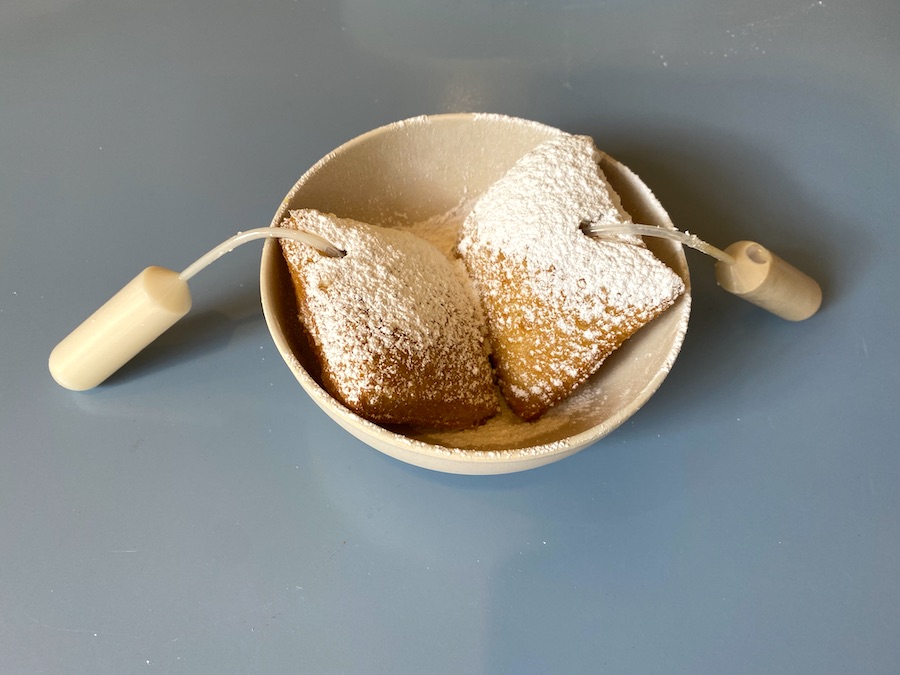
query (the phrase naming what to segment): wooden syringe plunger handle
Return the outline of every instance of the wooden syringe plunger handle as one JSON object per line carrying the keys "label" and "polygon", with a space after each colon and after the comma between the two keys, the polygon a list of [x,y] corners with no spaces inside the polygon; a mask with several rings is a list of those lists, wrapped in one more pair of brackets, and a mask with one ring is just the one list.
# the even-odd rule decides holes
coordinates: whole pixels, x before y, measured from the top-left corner
{"label": "wooden syringe plunger handle", "polygon": [[90,389],[100,384],[185,315],[191,307],[191,297],[187,281],[226,253],[245,243],[259,239],[290,239],[313,247],[326,256],[340,258],[346,253],[315,233],[286,228],[268,227],[240,232],[211,250],[180,273],[158,266],[148,267],[111,298],[56,346],[49,357],[49,372],[62,387],[77,391]]}
{"label": "wooden syringe plunger handle", "polygon": [[62,386],[71,390],[83,391],[97,386],[189,312],[192,302],[187,282],[180,278],[177,272],[154,265],[144,270],[104,304],[54,348],[49,359],[49,370],[56,381]]}
{"label": "wooden syringe plunger handle", "polygon": [[793,321],[805,320],[817,312],[822,302],[822,291],[817,282],[757,243],[749,241],[739,241],[726,248],[725,252],[734,258],[734,263],[716,262],[716,278],[719,285],[726,290],[782,318]]}

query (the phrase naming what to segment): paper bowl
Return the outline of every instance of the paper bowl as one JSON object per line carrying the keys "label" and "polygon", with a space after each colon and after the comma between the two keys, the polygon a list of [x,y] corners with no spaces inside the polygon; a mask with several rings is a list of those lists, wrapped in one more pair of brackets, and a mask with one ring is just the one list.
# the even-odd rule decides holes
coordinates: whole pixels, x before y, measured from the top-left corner
{"label": "paper bowl", "polygon": [[[264,317],[278,350],[303,389],[328,416],[364,443],[399,460],[433,470],[466,474],[495,474],[522,471],[560,460],[598,441],[634,414],[661,385],[677,356],[686,332],[690,308],[689,272],[681,246],[656,238],[645,241],[652,251],[683,277],[689,288],[671,309],[643,328],[605,362],[601,368],[570,397],[532,424],[517,420],[508,410],[479,428],[456,432],[427,431],[382,426],[359,417],[329,395],[314,377],[314,362],[304,346],[288,272],[277,241],[267,241],[262,252],[260,285]],[[493,114],[451,114],[418,117],[378,128],[349,141],[324,157],[305,173],[285,197],[271,223],[277,227],[290,209],[311,208],[383,226],[412,224],[448,212],[483,192],[524,154],[560,131],[535,122]],[[608,156],[602,156],[601,167],[635,222],[673,228],[671,221],[658,201],[634,173]]]}

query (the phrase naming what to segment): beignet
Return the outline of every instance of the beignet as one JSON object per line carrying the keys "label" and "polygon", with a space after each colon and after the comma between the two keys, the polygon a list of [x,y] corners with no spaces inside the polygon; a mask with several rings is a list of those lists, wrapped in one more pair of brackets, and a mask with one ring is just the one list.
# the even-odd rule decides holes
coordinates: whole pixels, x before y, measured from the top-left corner
{"label": "beignet", "polygon": [[639,238],[629,236],[603,240],[587,237],[580,229],[581,222],[620,223],[632,222],[598,166],[598,155],[591,138],[561,133],[525,155],[478,199],[462,227],[458,250],[475,285],[486,319],[499,386],[511,409],[524,420],[536,420],[596,371],[606,358],[631,335],[674,303],[684,291],[684,281],[650,252]]}
{"label": "beignet", "polygon": [[456,429],[475,426],[499,411],[499,401],[485,344],[485,332],[477,301],[464,285],[452,262],[431,244],[410,233],[341,218],[311,210],[295,210],[282,225],[318,234],[347,253],[343,258],[330,258],[303,244],[284,239],[280,241],[296,295],[298,316],[321,367],[321,382],[325,389],[355,413],[377,423],[407,424]]}

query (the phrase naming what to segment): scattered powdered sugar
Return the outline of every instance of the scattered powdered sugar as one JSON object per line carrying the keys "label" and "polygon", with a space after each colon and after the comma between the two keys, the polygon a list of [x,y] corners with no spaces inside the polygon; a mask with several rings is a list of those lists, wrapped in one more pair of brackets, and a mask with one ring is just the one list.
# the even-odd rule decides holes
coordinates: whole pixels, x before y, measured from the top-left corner
{"label": "scattered powdered sugar", "polygon": [[[621,304],[640,306],[664,302],[678,283],[673,272],[650,253],[636,237],[599,240],[586,237],[579,228],[584,221],[608,225],[632,222],[616,195],[608,186],[597,165],[597,152],[590,137],[564,134],[543,143],[525,156],[476,203],[466,221],[459,246],[461,253],[486,251],[517,263],[529,263],[531,274],[525,281],[543,295],[553,295],[564,307],[588,318],[604,307],[606,299],[585,307],[582,299],[603,289]],[[569,271],[568,275],[545,273]],[[566,287],[574,281],[575,288]]]}
{"label": "scattered powdered sugar", "polygon": [[572,426],[572,419],[569,414],[555,415],[547,415],[534,422],[525,422],[520,418],[506,405],[502,405],[500,412],[476,428],[444,431],[432,433],[427,430],[414,431],[416,438],[452,447],[463,448],[477,448],[483,451],[487,449],[518,449],[545,443],[535,440],[566,435],[560,433]]}

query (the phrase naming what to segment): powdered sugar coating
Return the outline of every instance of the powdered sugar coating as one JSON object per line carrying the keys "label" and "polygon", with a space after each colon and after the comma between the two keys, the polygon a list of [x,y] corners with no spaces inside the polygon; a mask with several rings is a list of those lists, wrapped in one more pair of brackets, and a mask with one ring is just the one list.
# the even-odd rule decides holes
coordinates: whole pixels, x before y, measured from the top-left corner
{"label": "powdered sugar coating", "polygon": [[464,427],[479,423],[497,410],[497,400],[485,347],[483,323],[471,295],[456,276],[452,263],[431,244],[409,233],[335,217],[311,210],[292,211],[283,225],[321,235],[346,252],[344,258],[329,258],[300,243],[282,240],[282,248],[294,281],[300,318],[321,358],[323,386],[354,411],[375,421]]}
{"label": "powdered sugar coating", "polygon": [[525,419],[535,419],[589,376],[627,337],[671,305],[684,290],[683,281],[633,236],[604,241],[587,237],[579,228],[583,221],[613,224],[631,221],[597,166],[598,154],[589,137],[560,134],[529,152],[478,200],[463,224],[459,249],[480,297],[488,321],[501,387],[512,408]]}

